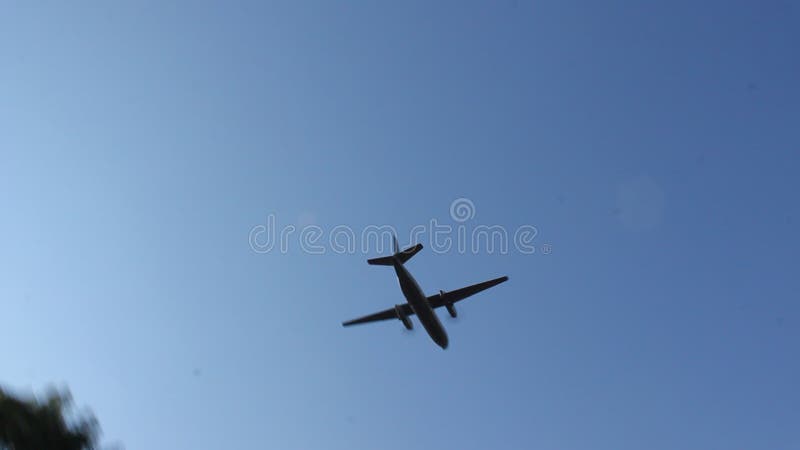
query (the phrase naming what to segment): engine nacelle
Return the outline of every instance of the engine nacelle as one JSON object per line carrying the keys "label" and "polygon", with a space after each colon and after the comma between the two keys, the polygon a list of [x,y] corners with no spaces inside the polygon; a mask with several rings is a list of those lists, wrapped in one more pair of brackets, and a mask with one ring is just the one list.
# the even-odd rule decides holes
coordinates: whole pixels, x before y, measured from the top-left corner
{"label": "engine nacelle", "polygon": [[453,304],[451,303],[449,303],[445,305],[448,312],[452,318],[456,318],[457,316],[457,312]]}
{"label": "engine nacelle", "polygon": [[404,327],[408,330],[413,330],[413,323],[404,312],[402,305],[395,305],[395,313],[397,318],[403,323]]}

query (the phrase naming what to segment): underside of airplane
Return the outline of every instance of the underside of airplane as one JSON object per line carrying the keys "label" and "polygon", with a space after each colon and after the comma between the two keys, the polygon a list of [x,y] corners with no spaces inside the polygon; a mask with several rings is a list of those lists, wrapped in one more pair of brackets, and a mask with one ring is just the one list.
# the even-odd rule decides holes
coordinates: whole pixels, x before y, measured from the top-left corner
{"label": "underside of airplane", "polygon": [[344,322],[342,326],[348,326],[392,319],[399,319],[408,330],[414,329],[409,316],[416,315],[430,336],[440,347],[447,348],[448,342],[447,335],[434,310],[438,308],[445,307],[452,318],[458,316],[454,304],[471,296],[508,280],[507,276],[501,277],[448,292],[440,290],[437,294],[425,296],[414,279],[403,265],[424,247],[420,244],[400,251],[395,237],[394,242],[395,253],[391,256],[369,259],[368,263],[372,265],[381,265],[394,267],[399,283],[407,302],[372,314]]}

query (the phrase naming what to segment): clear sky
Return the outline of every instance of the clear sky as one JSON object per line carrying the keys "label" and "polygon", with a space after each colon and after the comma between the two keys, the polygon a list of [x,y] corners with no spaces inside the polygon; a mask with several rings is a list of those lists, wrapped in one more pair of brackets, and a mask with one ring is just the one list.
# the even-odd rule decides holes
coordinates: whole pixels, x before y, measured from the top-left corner
{"label": "clear sky", "polygon": [[[519,2],[3,2],[0,28],[0,384],[35,393],[52,383],[68,386],[77,402],[98,415],[106,443],[122,443],[129,449],[608,449],[797,449],[800,445],[798,251],[800,144],[800,5],[797,1]],[[458,197],[471,200],[474,214],[463,226],[536,227],[535,253],[433,251],[429,243],[407,266],[429,294],[508,274],[510,281],[459,304],[457,320],[439,314],[451,338],[448,350],[439,349],[418,326],[410,333],[397,321],[344,329],[340,322],[403,302],[392,269],[365,264],[378,251],[310,254],[290,238],[288,251],[255,252],[250,232],[273,216],[277,227],[316,225],[326,233],[341,224],[357,232],[370,225],[392,225],[403,239],[416,224],[455,224],[449,206]]]}

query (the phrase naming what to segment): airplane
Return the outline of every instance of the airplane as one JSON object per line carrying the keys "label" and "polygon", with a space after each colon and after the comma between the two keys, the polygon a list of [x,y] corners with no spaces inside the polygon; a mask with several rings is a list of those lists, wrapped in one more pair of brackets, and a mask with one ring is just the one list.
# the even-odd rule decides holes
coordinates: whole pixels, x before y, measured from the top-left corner
{"label": "airplane", "polygon": [[443,349],[448,348],[448,337],[434,310],[435,309],[444,306],[452,318],[458,317],[453,303],[509,280],[506,276],[476,284],[453,291],[447,292],[440,290],[438,294],[426,296],[410,273],[403,265],[424,247],[419,243],[400,252],[396,237],[393,236],[393,246],[394,254],[391,256],[374,258],[367,261],[371,265],[393,266],[397,275],[401,290],[407,301],[405,304],[398,304],[391,308],[372,314],[345,322],[341,325],[346,326],[398,318],[409,331],[414,328],[409,316],[416,315],[432,340]]}

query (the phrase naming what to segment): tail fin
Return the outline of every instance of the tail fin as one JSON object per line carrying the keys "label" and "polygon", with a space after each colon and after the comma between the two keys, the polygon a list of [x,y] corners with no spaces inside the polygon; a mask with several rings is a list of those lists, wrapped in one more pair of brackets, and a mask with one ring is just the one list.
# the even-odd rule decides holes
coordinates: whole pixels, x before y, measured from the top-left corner
{"label": "tail fin", "polygon": [[399,250],[399,246],[396,237],[393,235],[393,244],[394,254],[390,256],[370,259],[366,262],[371,265],[384,265],[393,266],[396,262],[403,264],[410,259],[423,248],[422,244],[418,244],[412,247],[410,247],[402,251]]}

